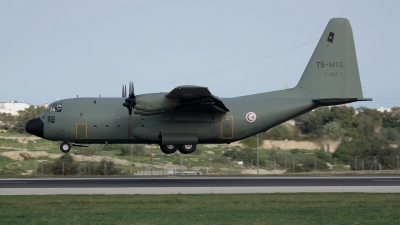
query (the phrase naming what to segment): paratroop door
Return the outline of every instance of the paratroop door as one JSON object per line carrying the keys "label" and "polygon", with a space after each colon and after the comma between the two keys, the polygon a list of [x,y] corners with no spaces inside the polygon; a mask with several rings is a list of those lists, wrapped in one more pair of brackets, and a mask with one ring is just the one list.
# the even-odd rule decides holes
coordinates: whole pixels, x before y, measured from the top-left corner
{"label": "paratroop door", "polygon": [[76,139],[87,139],[87,124],[85,123],[77,123],[76,126]]}
{"label": "paratroop door", "polygon": [[222,117],[221,126],[221,138],[226,139],[232,139],[233,137],[233,128],[234,130],[233,116],[224,116]]}

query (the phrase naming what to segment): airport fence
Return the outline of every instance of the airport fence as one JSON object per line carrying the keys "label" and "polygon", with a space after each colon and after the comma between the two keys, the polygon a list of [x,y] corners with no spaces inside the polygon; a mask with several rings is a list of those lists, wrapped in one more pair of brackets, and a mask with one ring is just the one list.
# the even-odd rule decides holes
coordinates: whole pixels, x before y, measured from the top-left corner
{"label": "airport fence", "polygon": [[336,158],[325,159],[315,154],[299,154],[295,151],[279,152],[275,151],[264,155],[258,159],[251,159],[245,162],[228,158],[225,161],[221,160],[217,160],[206,162],[201,166],[197,165],[192,165],[186,161],[182,160],[178,160],[172,163],[157,163],[149,164],[145,167],[135,167],[133,162],[131,165],[120,165],[104,160],[100,162],[69,162],[63,161],[49,162],[36,160],[33,162],[20,162],[8,163],[0,162],[0,177],[21,176],[150,176],[187,175],[267,175],[290,174],[304,174],[316,172],[321,173],[350,173],[354,172],[361,173],[386,173],[400,172],[400,161],[399,156],[392,158],[391,161],[380,159],[376,157],[366,157],[366,158],[355,156],[349,164],[340,163]]}

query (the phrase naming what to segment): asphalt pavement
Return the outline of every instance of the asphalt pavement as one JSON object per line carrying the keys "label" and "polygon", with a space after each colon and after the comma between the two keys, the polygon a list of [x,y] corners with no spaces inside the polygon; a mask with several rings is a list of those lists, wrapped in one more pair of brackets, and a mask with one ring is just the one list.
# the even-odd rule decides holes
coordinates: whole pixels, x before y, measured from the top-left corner
{"label": "asphalt pavement", "polygon": [[145,177],[123,178],[40,178],[18,179],[0,179],[0,195],[46,195],[69,194],[204,194],[211,193],[215,194],[242,193],[288,193],[311,192],[357,192],[380,193],[400,193],[400,176],[353,176],[319,177],[300,177],[275,176],[271,177]]}

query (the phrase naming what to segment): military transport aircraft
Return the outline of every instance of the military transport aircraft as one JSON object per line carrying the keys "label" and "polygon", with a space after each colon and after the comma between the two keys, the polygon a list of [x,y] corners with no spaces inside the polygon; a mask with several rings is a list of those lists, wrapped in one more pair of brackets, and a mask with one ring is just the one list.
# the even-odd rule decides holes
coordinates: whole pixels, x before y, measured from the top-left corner
{"label": "military transport aircraft", "polygon": [[179,86],[168,93],[158,93],[135,95],[132,82],[129,86],[129,94],[124,86],[122,98],[77,98],[61,100],[52,103],[40,116],[27,122],[25,130],[34,135],[53,141],[61,141],[60,150],[65,153],[70,152],[71,146],[88,146],[89,144],[140,143],[159,144],[162,152],[169,154],[179,151],[184,154],[194,153],[197,144],[204,143],[229,143],[243,139],[267,130],[288,120],[321,106],[326,106],[349,103],[359,101],[371,101],[372,99],[363,98],[352,31],[349,21],[343,18],[335,18],[330,20],[298,84],[294,88],[231,98],[219,98],[211,94],[207,87],[195,86]]}

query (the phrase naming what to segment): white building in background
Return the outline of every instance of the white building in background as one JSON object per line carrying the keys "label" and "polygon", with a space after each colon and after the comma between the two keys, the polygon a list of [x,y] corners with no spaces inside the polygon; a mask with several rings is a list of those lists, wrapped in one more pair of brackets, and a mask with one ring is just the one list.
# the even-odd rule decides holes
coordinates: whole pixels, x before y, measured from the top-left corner
{"label": "white building in background", "polygon": [[22,101],[23,102],[11,101],[3,101],[5,102],[0,102],[0,113],[8,113],[12,115],[18,115],[18,111],[23,110],[29,107],[30,105]]}
{"label": "white building in background", "polygon": [[386,111],[387,112],[391,112],[391,108],[388,108],[380,107],[376,109],[377,111],[382,112],[382,113]]}

